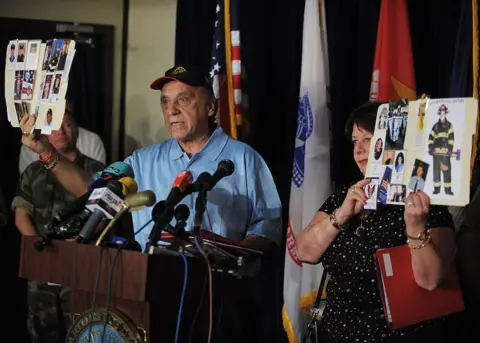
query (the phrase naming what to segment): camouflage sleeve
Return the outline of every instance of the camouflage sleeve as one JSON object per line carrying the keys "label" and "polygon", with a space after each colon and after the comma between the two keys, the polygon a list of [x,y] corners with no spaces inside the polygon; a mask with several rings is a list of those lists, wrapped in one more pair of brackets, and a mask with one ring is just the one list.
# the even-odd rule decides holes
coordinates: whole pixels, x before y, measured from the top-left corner
{"label": "camouflage sleeve", "polygon": [[98,161],[91,159],[90,158],[86,164],[86,169],[90,176],[93,178],[94,174],[100,171],[102,171],[105,167],[106,166],[102,163]]}
{"label": "camouflage sleeve", "polygon": [[33,217],[33,199],[32,201],[33,196],[31,186],[31,176],[29,172],[29,167],[22,174],[18,185],[16,195],[12,202],[11,208],[15,211],[15,208],[20,207],[24,209]]}

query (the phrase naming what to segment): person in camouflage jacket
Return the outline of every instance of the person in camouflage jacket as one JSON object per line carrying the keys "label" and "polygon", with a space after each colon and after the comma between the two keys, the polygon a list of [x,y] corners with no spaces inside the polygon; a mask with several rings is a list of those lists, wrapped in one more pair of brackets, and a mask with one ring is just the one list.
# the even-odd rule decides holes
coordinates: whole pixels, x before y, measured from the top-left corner
{"label": "person in camouflage jacket", "polygon": [[[66,110],[60,130],[52,132],[48,139],[50,143],[50,156],[47,162],[36,161],[30,164],[22,174],[17,189],[17,193],[12,203],[12,208],[15,212],[15,223],[22,235],[45,235],[45,224],[70,201],[76,198],[79,194],[72,194],[63,187],[62,181],[69,177],[60,167],[62,159],[68,159],[78,168],[84,171],[85,178],[92,178],[95,173],[104,169],[104,165],[81,154],[76,147],[76,142],[78,135],[78,129],[70,112]],[[71,320],[70,318],[69,303],[70,290],[65,287],[31,281],[28,286],[28,310],[27,327],[32,342],[63,342]],[[49,155],[41,153],[40,158],[46,159]]]}

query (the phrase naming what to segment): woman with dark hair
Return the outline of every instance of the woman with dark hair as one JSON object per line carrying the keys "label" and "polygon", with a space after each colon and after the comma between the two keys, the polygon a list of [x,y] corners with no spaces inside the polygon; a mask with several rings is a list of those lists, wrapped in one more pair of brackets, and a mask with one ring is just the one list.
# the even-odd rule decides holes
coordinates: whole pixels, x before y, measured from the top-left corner
{"label": "woman with dark hair", "polygon": [[402,152],[398,153],[395,163],[395,170],[397,173],[401,173],[403,172],[404,162],[404,156]]}
{"label": "woman with dark hair", "polygon": [[[387,326],[379,293],[374,259],[373,255],[379,249],[402,245],[408,241],[411,252],[413,275],[418,286],[428,290],[434,290],[439,284],[452,263],[455,251],[454,231],[452,219],[446,207],[430,206],[429,197],[422,191],[410,194],[405,202],[405,206],[377,204],[377,211],[363,211],[367,198],[363,188],[371,181],[367,178],[357,182],[351,187],[341,187],[326,200],[304,231],[298,236],[296,244],[299,259],[303,262],[314,264],[321,262],[330,276],[327,288],[327,302],[320,324],[320,334],[321,342],[333,342],[337,343],[350,342],[444,342],[445,317],[414,325],[403,330],[393,331]],[[378,102],[368,102],[353,111],[347,123],[345,133],[353,144],[353,157],[361,172],[365,175],[378,106]]]}
{"label": "woman with dark hair", "polygon": [[383,149],[383,142],[381,138],[378,138],[375,144],[374,155],[375,160],[378,160],[380,157],[382,153]]}

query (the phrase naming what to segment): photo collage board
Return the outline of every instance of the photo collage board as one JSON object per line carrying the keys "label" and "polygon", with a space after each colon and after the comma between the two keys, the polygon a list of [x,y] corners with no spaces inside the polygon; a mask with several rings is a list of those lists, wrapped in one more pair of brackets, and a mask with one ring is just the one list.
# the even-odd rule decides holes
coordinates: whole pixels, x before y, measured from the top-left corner
{"label": "photo collage board", "polygon": [[404,99],[381,104],[378,110],[374,134],[371,141],[368,164],[365,177],[372,180],[365,188],[366,195],[370,198],[364,208],[368,210],[375,210],[378,203],[393,205],[403,205],[411,192],[423,191],[430,197],[431,205],[465,206],[470,200],[470,166],[472,147],[472,138],[475,132],[477,117],[477,100],[473,98],[456,98],[432,99],[424,96],[415,102]]}
{"label": "photo collage board", "polygon": [[7,109],[8,119],[13,127],[19,127],[19,123],[26,114],[31,114],[35,116],[35,124],[32,130],[39,129],[42,134],[51,134],[52,130],[58,130],[62,122],[66,104],[65,97],[68,85],[68,79],[75,52],[75,40],[51,39],[46,41],[36,40],[16,39],[9,42],[6,51],[5,82],[5,97]]}

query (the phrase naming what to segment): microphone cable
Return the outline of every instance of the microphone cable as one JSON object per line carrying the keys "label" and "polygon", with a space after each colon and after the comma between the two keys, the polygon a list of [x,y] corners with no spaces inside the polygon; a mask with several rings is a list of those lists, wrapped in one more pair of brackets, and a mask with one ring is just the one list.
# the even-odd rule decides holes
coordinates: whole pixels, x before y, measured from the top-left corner
{"label": "microphone cable", "polygon": [[179,253],[182,258],[184,265],[184,277],[182,290],[179,308],[178,313],[176,329],[174,343],[178,343],[179,334],[183,307],[185,297],[187,281],[188,281],[188,262],[186,257],[183,253]]}
{"label": "microphone cable", "polygon": [[128,242],[129,241],[125,241],[117,250],[112,263],[110,267],[107,286],[106,299],[106,315],[103,329],[101,343],[103,343],[105,339],[107,326],[110,314],[109,310],[110,310],[111,291],[112,287],[112,282],[117,261],[123,249],[127,246]]}
{"label": "microphone cable", "polygon": [[97,267],[97,271],[95,281],[94,291],[93,296],[93,302],[91,312],[91,317],[88,334],[88,339],[87,343],[90,343],[92,338],[91,334],[93,322],[93,315],[95,311],[97,296],[98,288],[100,279],[100,275],[103,257],[103,253],[104,249],[101,245],[99,254],[100,254],[99,258],[99,262]]}
{"label": "microphone cable", "polygon": [[208,274],[206,273],[205,272],[202,288],[200,301],[198,305],[193,319],[191,324],[189,337],[188,339],[188,343],[191,343],[192,335],[195,328],[196,321],[200,312],[202,306],[205,293],[205,290],[208,278]]}

